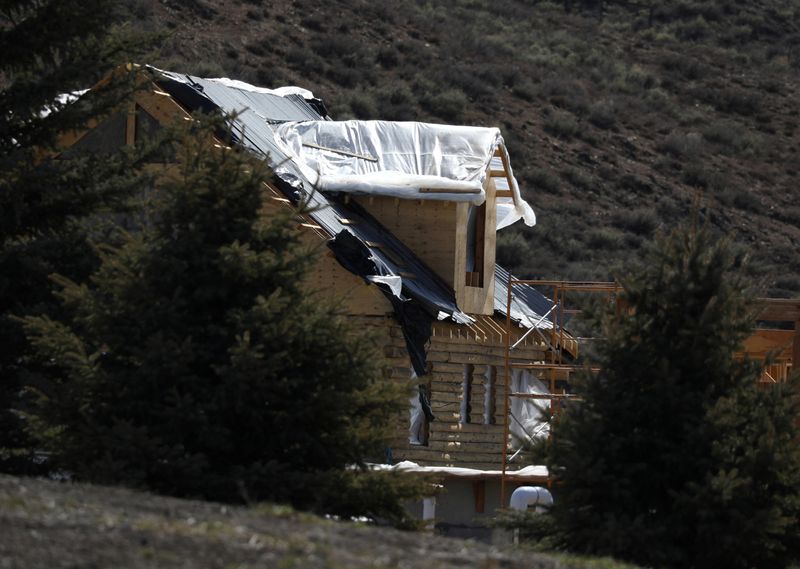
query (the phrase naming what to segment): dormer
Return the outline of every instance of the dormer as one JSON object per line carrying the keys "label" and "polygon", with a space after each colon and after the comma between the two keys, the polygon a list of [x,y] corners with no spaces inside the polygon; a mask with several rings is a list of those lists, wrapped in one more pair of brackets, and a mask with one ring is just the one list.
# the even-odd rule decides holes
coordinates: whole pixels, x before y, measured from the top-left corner
{"label": "dormer", "polygon": [[339,193],[359,204],[430,267],[455,293],[457,304],[462,311],[473,314],[491,315],[494,309],[496,231],[522,218],[530,226],[536,222],[531,207],[521,199],[499,129],[380,121],[309,121],[298,123],[288,123],[277,128],[277,137],[293,160],[286,168],[301,168],[303,177],[315,181],[316,188],[328,194]]}

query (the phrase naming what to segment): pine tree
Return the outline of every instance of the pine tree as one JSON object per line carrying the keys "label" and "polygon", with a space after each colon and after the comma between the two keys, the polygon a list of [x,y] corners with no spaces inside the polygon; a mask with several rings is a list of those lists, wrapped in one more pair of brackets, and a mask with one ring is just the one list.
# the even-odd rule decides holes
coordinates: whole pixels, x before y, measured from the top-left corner
{"label": "pine tree", "polygon": [[[386,430],[404,400],[402,393],[375,380],[380,377],[382,361],[369,340],[302,285],[313,254],[301,240],[292,210],[263,215],[265,171],[262,165],[236,150],[220,151],[212,145],[207,131],[192,132],[179,147],[179,175],[165,178],[149,216],[153,224],[127,237],[121,247],[102,246],[101,265],[86,284],[57,277],[67,318],[27,317],[24,327],[42,359],[61,377],[58,397],[43,397],[37,418],[59,465],[85,480],[128,484],[170,494],[225,500],[277,500],[308,508],[317,507],[403,519],[399,499],[418,492],[417,486],[345,469],[381,455]],[[358,503],[375,484],[385,488],[369,502]]]}
{"label": "pine tree", "polygon": [[795,421],[798,409],[792,383],[761,391],[756,385],[760,368],[752,362],[735,360],[734,355],[753,325],[740,279],[732,271],[736,263],[725,242],[714,242],[704,230],[696,232],[676,232],[662,239],[644,266],[622,280],[624,302],[632,309],[628,315],[609,314],[603,319],[607,340],[599,349],[600,372],[586,375],[575,386],[583,401],[570,407],[557,420],[547,452],[547,464],[558,479],[555,508],[546,528],[560,546],[579,552],[608,555],[656,567],[784,567],[800,555],[796,530],[800,517],[800,459]]}
{"label": "pine tree", "polygon": [[100,210],[118,207],[123,196],[129,195],[138,182],[128,176],[129,160],[112,156],[51,160],[60,133],[84,127],[91,117],[99,117],[113,109],[134,87],[133,79],[122,73],[92,93],[75,100],[65,95],[91,86],[128,56],[138,40],[114,31],[116,4],[115,0],[9,0],[0,4],[0,191],[0,346],[0,471],[31,471],[30,445],[20,413],[24,410],[23,387],[29,383],[42,384],[43,377],[29,359],[28,345],[18,323],[11,316],[56,311],[47,277],[52,271],[82,279],[96,266],[96,257],[87,245],[87,233],[99,230],[85,221]]}

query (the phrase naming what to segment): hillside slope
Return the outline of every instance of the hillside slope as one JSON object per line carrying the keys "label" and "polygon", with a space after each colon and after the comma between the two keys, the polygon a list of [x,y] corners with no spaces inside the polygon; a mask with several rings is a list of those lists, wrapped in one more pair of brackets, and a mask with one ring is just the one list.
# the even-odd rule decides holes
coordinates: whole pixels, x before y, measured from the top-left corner
{"label": "hillside slope", "polygon": [[793,296],[800,294],[800,206],[796,184],[800,167],[800,110],[797,105],[800,68],[800,5],[790,0],[699,0],[572,2],[433,0],[387,4],[358,0],[320,3],[307,0],[269,2],[206,0],[129,0],[131,19],[140,27],[170,32],[158,65],[205,75],[234,77],[265,86],[297,84],[311,89],[327,103],[334,118],[380,118],[500,126],[506,139],[521,186],[540,217],[537,228],[507,231],[500,240],[500,259],[521,275],[550,278],[610,278],[613,266],[630,257],[661,227],[671,227],[689,218],[693,209],[752,255],[750,275],[762,294]]}
{"label": "hillside slope", "polygon": [[521,569],[624,568],[609,561],[561,561],[548,556],[517,551],[502,552],[484,545],[420,533],[339,523],[273,506],[247,508],[162,497],[126,490],[12,477],[0,475],[0,566],[6,569],[31,569],[61,567],[113,567],[117,569],[164,568],[244,568],[256,567],[286,569],[403,567],[407,569],[492,568]]}

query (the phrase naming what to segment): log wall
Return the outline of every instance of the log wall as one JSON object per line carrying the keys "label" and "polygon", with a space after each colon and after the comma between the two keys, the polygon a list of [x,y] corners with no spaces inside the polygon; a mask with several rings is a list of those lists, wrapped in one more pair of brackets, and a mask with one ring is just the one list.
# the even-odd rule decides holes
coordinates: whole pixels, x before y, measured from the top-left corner
{"label": "log wall", "polygon": [[[429,374],[417,380],[412,380],[410,373],[411,366],[400,327],[393,318],[361,318],[362,325],[371,327],[371,335],[383,345],[387,363],[386,380],[402,383],[408,387],[409,398],[415,393],[417,382],[429,385],[431,406],[436,418],[429,426],[428,445],[412,445],[408,444],[409,412],[405,411],[395,420],[396,435],[391,445],[394,461],[408,460],[430,466],[453,466],[494,470],[501,469],[504,429],[504,338],[500,332],[500,322],[494,318],[497,329],[490,333],[470,327],[439,323],[434,324],[434,333],[428,348]],[[545,346],[532,340],[515,350],[515,360],[538,361],[545,359]],[[469,396],[470,409],[466,418],[461,411],[465,395],[463,387],[465,371],[471,372],[472,386]],[[486,411],[487,370],[494,378],[494,400],[487,418]],[[527,466],[526,457],[520,455],[509,468],[514,469]],[[489,326],[485,321],[481,327],[485,331]],[[514,333],[512,342],[519,338],[519,333]]]}

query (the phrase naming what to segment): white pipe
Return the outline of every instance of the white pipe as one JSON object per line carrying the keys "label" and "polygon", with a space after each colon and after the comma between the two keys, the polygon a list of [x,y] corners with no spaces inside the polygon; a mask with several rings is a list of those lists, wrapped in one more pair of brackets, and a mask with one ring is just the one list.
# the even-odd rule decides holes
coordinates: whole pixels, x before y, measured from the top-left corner
{"label": "white pipe", "polygon": [[541,487],[523,486],[516,489],[512,494],[510,500],[510,508],[516,510],[525,511],[531,506],[535,506],[535,513],[545,513],[553,504],[553,499],[551,494],[548,489]]}

